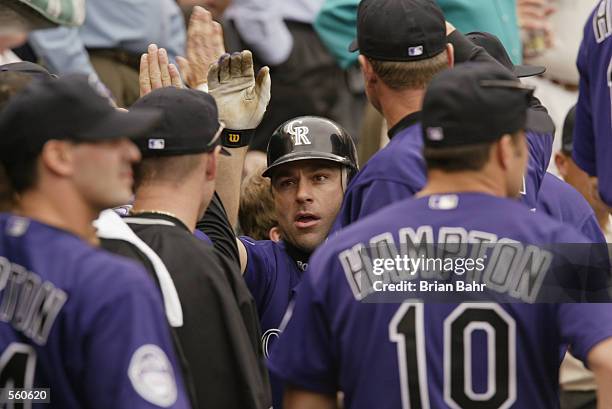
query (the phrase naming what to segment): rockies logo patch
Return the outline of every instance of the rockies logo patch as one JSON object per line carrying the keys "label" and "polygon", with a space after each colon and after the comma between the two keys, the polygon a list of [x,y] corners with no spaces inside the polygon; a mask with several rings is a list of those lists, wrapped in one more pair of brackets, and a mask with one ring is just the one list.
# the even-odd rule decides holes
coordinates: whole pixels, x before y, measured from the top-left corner
{"label": "rockies logo patch", "polygon": [[161,407],[170,407],[177,401],[177,387],[172,367],[165,353],[159,346],[151,344],[145,344],[138,348],[132,356],[128,370],[128,375],[134,389],[142,398],[151,403]]}

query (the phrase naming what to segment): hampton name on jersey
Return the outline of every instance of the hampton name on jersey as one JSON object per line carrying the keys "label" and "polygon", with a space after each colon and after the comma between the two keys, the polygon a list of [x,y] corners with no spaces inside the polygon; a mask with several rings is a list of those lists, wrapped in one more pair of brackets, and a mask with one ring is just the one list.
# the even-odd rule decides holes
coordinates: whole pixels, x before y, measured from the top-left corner
{"label": "hampton name on jersey", "polygon": [[91,408],[190,408],[175,358],[159,292],[144,270],[135,263],[92,247],[73,234],[26,218],[0,214],[0,388],[50,388],[50,404],[34,404],[35,407],[66,409]]}
{"label": "hampton name on jersey", "polygon": [[612,0],[600,0],[585,26],[584,36],[579,53],[577,63],[580,74],[580,92],[576,110],[576,117],[573,147],[573,158],[580,167],[588,173],[599,178],[599,190],[602,198],[608,205],[612,205],[612,164],[610,160],[612,156],[612,6]]}
{"label": "hampton name on jersey", "polygon": [[299,288],[291,318],[276,344],[269,361],[271,372],[295,387],[326,394],[343,391],[347,409],[446,408],[558,408],[558,375],[561,347],[569,343],[575,355],[583,361],[592,347],[612,335],[612,306],[604,304],[448,303],[368,303],[358,301],[360,294],[352,283],[354,270],[349,263],[343,263],[341,255],[386,235],[401,244],[401,233],[418,230],[426,219],[437,241],[441,228],[448,227],[469,232],[479,232],[524,243],[584,243],[588,240],[576,231],[540,213],[533,213],[523,205],[514,201],[476,193],[427,197],[399,202],[345,229],[316,251]]}

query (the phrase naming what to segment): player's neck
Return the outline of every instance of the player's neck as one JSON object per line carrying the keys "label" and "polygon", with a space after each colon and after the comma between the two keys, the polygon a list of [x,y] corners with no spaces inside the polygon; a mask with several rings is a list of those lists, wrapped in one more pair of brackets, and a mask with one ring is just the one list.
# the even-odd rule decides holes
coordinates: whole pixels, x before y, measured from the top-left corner
{"label": "player's neck", "polygon": [[380,100],[382,113],[387,123],[388,129],[392,128],[405,117],[422,109],[422,104],[425,92],[424,90],[417,90],[411,89],[402,91],[386,90]]}
{"label": "player's neck", "polygon": [[15,213],[36,220],[40,222],[69,232],[78,236],[84,240],[95,246],[99,245],[99,239],[97,238],[96,231],[92,223],[99,215],[99,210],[93,209],[78,195],[55,187],[54,189],[49,191],[33,190],[23,193],[20,198],[16,207]]}
{"label": "player's neck", "polygon": [[165,212],[173,215],[192,231],[196,230],[195,229],[200,210],[200,204],[197,198],[198,194],[186,188],[179,188],[175,186],[171,186],[163,185],[149,185],[140,187],[137,191],[132,211],[133,213],[148,212]]}
{"label": "player's neck", "polygon": [[424,188],[416,195],[420,197],[438,194],[471,192],[487,194],[500,197],[506,197],[506,192],[502,185],[497,181],[489,176],[478,172],[460,172],[448,173],[435,170],[428,171],[428,181]]}

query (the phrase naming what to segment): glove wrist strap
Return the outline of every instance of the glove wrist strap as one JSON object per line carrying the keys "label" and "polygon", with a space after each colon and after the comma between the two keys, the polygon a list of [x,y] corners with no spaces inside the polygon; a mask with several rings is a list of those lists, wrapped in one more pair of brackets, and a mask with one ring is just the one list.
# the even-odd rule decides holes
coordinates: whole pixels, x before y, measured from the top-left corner
{"label": "glove wrist strap", "polygon": [[239,130],[226,129],[222,130],[221,137],[221,145],[228,148],[241,148],[239,147],[249,146],[250,143],[255,133],[255,129]]}

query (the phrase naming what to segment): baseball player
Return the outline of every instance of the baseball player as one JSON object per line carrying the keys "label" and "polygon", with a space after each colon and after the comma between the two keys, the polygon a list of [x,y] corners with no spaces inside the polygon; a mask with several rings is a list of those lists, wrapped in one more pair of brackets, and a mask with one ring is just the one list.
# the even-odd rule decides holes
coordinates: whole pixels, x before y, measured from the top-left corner
{"label": "baseball player", "polygon": [[[157,253],[167,268],[180,300],[183,323],[173,328],[177,349],[182,352],[184,376],[192,382],[194,407],[203,408],[268,409],[270,405],[270,388],[261,350],[261,336],[255,304],[236,266],[212,248],[193,235],[198,221],[211,201],[215,185],[217,161],[220,152],[227,153],[220,145],[223,127],[219,122],[217,104],[212,96],[201,91],[167,86],[153,90],[133,104],[132,109],[157,107],[163,111],[164,120],[144,137],[135,140],[144,158],[135,168],[135,201],[129,216],[123,219],[137,235]],[[264,74],[256,84],[250,52],[245,52],[232,57],[241,70],[230,72],[224,84],[210,84],[220,103],[228,109],[227,99],[232,98],[233,113],[251,114],[240,102],[248,95],[269,92],[269,77]],[[138,252],[125,241],[114,250],[140,260]]]}
{"label": "baseball player", "polygon": [[[552,174],[547,172],[544,177],[538,197],[538,202],[537,211],[541,211],[560,221],[571,225],[595,243],[605,243],[606,239],[600,226],[594,210],[582,194],[569,184],[558,178]],[[563,143],[563,154],[569,154],[571,157],[575,115],[574,107],[567,115],[562,135]],[[585,192],[589,189],[584,186]],[[610,217],[606,217],[607,222]]]}
{"label": "baseball player", "polygon": [[[280,332],[279,328],[286,310],[307,267],[311,253],[325,240],[340,207],[344,191],[350,179],[357,172],[356,149],[351,138],[342,127],[328,119],[308,116],[295,118],[280,126],[271,137],[268,147],[267,158],[268,166],[262,175],[271,179],[271,192],[275,203],[277,219],[283,239],[278,242],[267,240],[257,241],[247,237],[241,237],[237,240],[241,261],[241,270],[248,287],[255,299],[262,329],[264,353],[267,357]],[[239,173],[247,146],[230,149],[232,156],[220,159],[234,161],[233,165],[220,165],[220,169],[225,166],[226,171]],[[271,377],[274,408],[282,408],[282,386],[275,378]],[[239,188],[236,184],[234,195],[224,196],[224,204],[228,201],[238,201]],[[224,173],[220,172],[219,179],[228,180]],[[204,224],[214,222],[204,217]]]}
{"label": "baseball player", "polygon": [[[383,114],[389,126],[390,143],[372,157],[355,178],[347,190],[342,208],[333,228],[336,231],[396,201],[413,196],[424,186],[426,179],[425,167],[422,155],[422,137],[419,123],[422,100],[427,84],[435,74],[456,64],[468,61],[475,61],[497,63],[483,48],[476,46],[444,20],[442,12],[434,2],[427,0],[387,0],[381,1],[365,0],[360,3],[358,11],[357,38],[349,50],[361,52],[359,58],[366,85],[366,93],[373,106]],[[543,118],[542,124],[548,121],[547,128],[529,131],[530,164],[523,188],[526,203],[532,208],[536,206],[539,186],[551,155],[554,126],[549,118]]]}
{"label": "baseball player", "polygon": [[[518,301],[523,297],[540,296],[537,286],[528,285],[484,290],[515,302],[502,304],[491,302],[443,304],[408,301],[402,304],[359,302],[374,290],[368,281],[376,276],[372,267],[376,249],[383,245],[407,255],[421,244],[434,243],[446,247],[469,241],[513,242],[519,250],[528,243],[584,243],[587,239],[571,228],[508,198],[519,196],[528,155],[524,131],[535,118],[528,113],[528,92],[511,74],[494,66],[469,64],[442,73],[432,80],[424,100],[422,122],[429,182],[416,199],[400,201],[338,233],[317,250],[300,285],[291,316],[269,359],[269,370],[288,385],[284,399],[285,408],[334,408],[336,391],[343,390],[346,409],[371,408],[558,408],[559,348],[567,342],[578,357],[589,364],[602,386],[611,383],[612,325],[610,304],[530,304]],[[599,388],[602,407],[612,404],[611,388]],[[551,270],[541,269],[542,279],[556,279]],[[396,282],[392,271],[384,274],[384,283]],[[525,272],[514,271],[506,279],[520,279]],[[485,283],[492,275],[484,274],[475,280]],[[414,270],[423,279],[424,270]],[[487,360],[479,358],[486,351]],[[472,121],[476,114],[482,120]]]}
{"label": "baseball player", "polygon": [[[277,216],[283,240],[279,242],[268,240],[256,241],[246,237],[240,237],[239,246],[241,265],[245,280],[256,301],[262,328],[264,353],[267,357],[280,332],[281,321],[308,264],[312,251],[325,240],[340,206],[346,186],[357,170],[356,149],[350,136],[339,125],[328,119],[317,117],[299,117],[282,124],[271,137],[268,147],[268,166],[262,175],[271,179],[272,193],[277,211]],[[274,407],[281,408],[282,388],[277,379],[271,377]]]}
{"label": "baseball player", "polygon": [[[605,239],[594,213],[584,198],[570,186],[546,171],[552,150],[552,142],[553,128],[551,123],[551,133],[544,135],[534,135],[533,131],[529,131],[527,141],[530,147],[530,155],[524,189],[521,192],[521,199],[532,209],[541,211],[558,220],[571,225],[595,243],[604,243]],[[484,48],[488,53],[517,77],[522,78],[541,74],[545,69],[541,67],[526,65],[515,66],[498,38],[491,34],[482,32],[467,33],[468,38],[475,44]],[[535,97],[530,102],[530,109],[536,110],[538,116],[547,116],[545,108],[541,106]]]}
{"label": "baseball player", "polygon": [[573,158],[577,165],[592,176],[597,176],[599,180],[598,186],[601,197],[606,204],[612,205],[612,170],[609,164],[609,159],[612,155],[612,147],[609,143],[612,133],[612,2],[608,0],[601,0],[597,4],[584,28],[584,36],[579,53],[577,63],[580,74],[580,82],[579,97],[576,112],[576,125],[574,137]]}
{"label": "baseball player", "polygon": [[[124,113],[114,110],[105,98],[91,88],[86,76],[68,76],[57,80],[42,80],[32,83],[11,99],[0,115],[0,158],[13,188],[20,195],[13,214],[0,214],[0,262],[1,266],[0,309],[0,378],[2,382],[2,403],[17,408],[9,390],[16,388],[49,388],[50,408],[190,408],[180,372],[173,350],[158,291],[141,266],[96,248],[97,240],[92,222],[101,210],[127,202],[131,195],[132,176],[131,165],[141,158],[136,146],[127,139],[147,132],[160,119],[157,112]],[[32,407],[32,398],[22,406]],[[44,397],[32,394],[33,399]]]}

